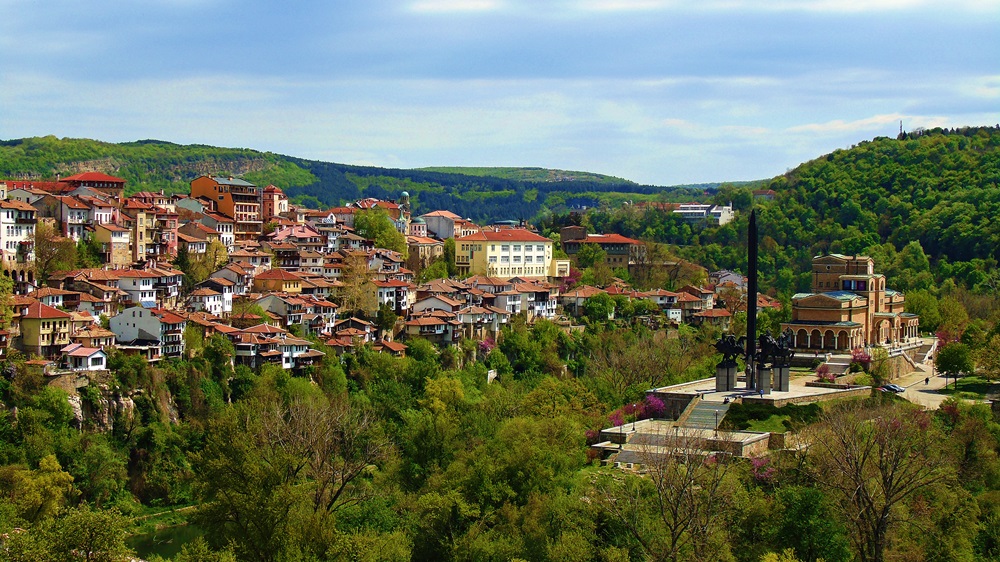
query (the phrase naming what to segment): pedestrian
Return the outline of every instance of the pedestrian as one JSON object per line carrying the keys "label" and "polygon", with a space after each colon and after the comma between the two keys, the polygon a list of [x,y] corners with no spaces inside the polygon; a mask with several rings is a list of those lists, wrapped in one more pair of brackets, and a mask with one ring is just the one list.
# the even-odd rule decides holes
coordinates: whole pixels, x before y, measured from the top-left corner
{"label": "pedestrian", "polygon": [[928,385],[929,383],[929,377],[925,378],[925,385]]}

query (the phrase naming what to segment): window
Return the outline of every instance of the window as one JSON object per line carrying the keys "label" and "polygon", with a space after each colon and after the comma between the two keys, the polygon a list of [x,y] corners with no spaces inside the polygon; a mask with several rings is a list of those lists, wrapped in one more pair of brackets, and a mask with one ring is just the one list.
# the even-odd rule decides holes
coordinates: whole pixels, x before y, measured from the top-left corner
{"label": "window", "polygon": [[510,250],[510,246],[508,245],[502,245],[501,247],[501,251],[504,252],[509,252]]}
{"label": "window", "polygon": [[521,261],[521,256],[517,255],[518,256],[514,256],[514,262],[516,263],[520,263]]}
{"label": "window", "polygon": [[508,263],[509,261],[509,256],[503,255],[505,256],[501,256],[501,262],[504,263]]}
{"label": "window", "polygon": [[545,250],[545,246],[540,244],[538,246],[537,244],[536,250],[540,252],[544,252]]}
{"label": "window", "polygon": [[490,256],[489,259],[489,263],[496,263],[497,261],[497,257],[495,256]]}
{"label": "window", "polygon": [[521,245],[514,245],[513,250],[516,252],[520,252],[521,250]]}

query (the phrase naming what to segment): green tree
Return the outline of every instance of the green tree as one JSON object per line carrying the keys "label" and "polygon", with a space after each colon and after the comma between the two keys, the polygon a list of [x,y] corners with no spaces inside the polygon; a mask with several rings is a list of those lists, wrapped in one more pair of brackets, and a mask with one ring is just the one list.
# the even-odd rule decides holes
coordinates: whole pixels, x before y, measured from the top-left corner
{"label": "green tree", "polygon": [[447,277],[453,277],[457,275],[456,251],[454,238],[449,238],[444,240],[443,255],[444,261],[447,267]]}
{"label": "green tree", "polygon": [[34,241],[35,263],[35,274],[41,286],[47,285],[49,276],[56,271],[73,269],[76,264],[76,246],[71,239],[62,237],[56,229],[43,221],[39,221],[35,227]]}
{"label": "green tree", "polygon": [[391,305],[383,302],[379,304],[379,307],[376,316],[375,324],[381,334],[391,334],[398,318]]}
{"label": "green tree", "polygon": [[929,421],[929,414],[912,407],[890,403],[873,407],[863,401],[845,404],[827,414],[810,437],[812,444],[809,454],[814,469],[813,476],[830,495],[840,515],[847,523],[857,559],[863,562],[883,562],[889,534],[907,513],[904,506],[915,497],[939,482],[950,482],[954,476],[942,447],[944,440]]}
{"label": "green tree", "polygon": [[989,382],[995,379],[1000,379],[1000,334],[991,337],[984,346],[975,351],[975,360],[977,368]]}
{"label": "green tree", "polygon": [[606,259],[606,252],[597,244],[581,244],[576,256],[576,266],[582,269],[592,267],[599,263],[604,263]]}
{"label": "green tree", "polygon": [[352,314],[359,313],[363,316],[370,317],[374,315],[378,309],[378,304],[376,288],[370,277],[366,254],[359,252],[349,254],[344,260],[343,272],[341,280],[343,284],[340,294],[340,303],[342,311],[346,314]]}
{"label": "green tree", "polygon": [[606,293],[601,292],[591,297],[586,300],[583,307],[585,315],[590,321],[595,323],[606,322],[611,318],[614,312],[614,303],[611,297]]}
{"label": "green tree", "polygon": [[354,225],[356,233],[360,236],[373,241],[376,247],[388,249],[401,253],[405,258],[407,251],[406,237],[397,230],[393,221],[385,210],[379,207],[375,207],[371,209],[361,210],[355,214]]}
{"label": "green tree", "polygon": [[970,350],[968,346],[959,342],[954,342],[946,345],[939,350],[935,358],[935,365],[936,369],[947,377],[952,377],[956,378],[956,389],[957,387],[957,378],[959,374],[972,374],[974,369],[973,363]]}
{"label": "green tree", "polygon": [[101,245],[92,234],[84,234],[76,244],[76,267],[81,268],[91,268],[100,267],[103,262],[101,249]]}

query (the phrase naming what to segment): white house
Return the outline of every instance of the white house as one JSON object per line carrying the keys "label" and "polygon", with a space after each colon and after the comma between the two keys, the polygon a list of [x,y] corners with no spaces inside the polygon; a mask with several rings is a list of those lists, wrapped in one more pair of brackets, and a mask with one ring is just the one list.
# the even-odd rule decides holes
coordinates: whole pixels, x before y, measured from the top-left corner
{"label": "white house", "polygon": [[77,342],[63,348],[62,349],[64,364],[67,368],[78,371],[95,371],[107,369],[107,358],[106,354],[102,349],[98,348],[85,347]]}
{"label": "white house", "polygon": [[110,330],[115,333],[119,346],[142,345],[149,343],[159,344],[164,356],[182,356],[185,348],[183,333],[186,326],[185,319],[167,310],[134,306],[124,310],[110,319]]}

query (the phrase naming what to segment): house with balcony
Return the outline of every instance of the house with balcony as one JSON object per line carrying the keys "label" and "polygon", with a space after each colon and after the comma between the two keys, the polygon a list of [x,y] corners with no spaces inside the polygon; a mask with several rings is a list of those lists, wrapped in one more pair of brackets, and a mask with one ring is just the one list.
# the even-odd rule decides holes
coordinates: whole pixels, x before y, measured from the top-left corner
{"label": "house with balcony", "polygon": [[77,331],[71,335],[71,342],[80,344],[85,347],[97,348],[102,349],[115,347],[116,341],[115,333],[110,330],[105,329],[95,324],[93,324]]}
{"label": "house with balcony", "polygon": [[156,212],[154,207],[133,199],[126,199],[123,203],[120,213],[121,225],[131,230],[132,252],[132,262],[138,262],[147,260],[151,249],[154,255],[157,251],[155,245],[159,242],[155,241],[156,225]]}
{"label": "house with balcony", "polygon": [[236,250],[235,226],[235,220],[216,212],[208,211],[201,216],[199,223],[219,233],[219,239],[226,247],[229,252]]}
{"label": "house with balcony", "polygon": [[218,292],[221,296],[221,313],[216,316],[227,317],[232,313],[234,295],[236,287],[236,283],[224,277],[210,277],[197,286],[202,287]]}
{"label": "house with balcony", "polygon": [[117,218],[117,206],[109,200],[105,200],[100,197],[88,195],[76,195],[77,199],[88,205],[90,209],[91,224],[95,225],[100,224],[106,224],[116,222]]}
{"label": "house with balcony", "polygon": [[232,283],[232,291],[234,295],[246,295],[252,286],[253,278],[252,272],[235,263],[230,263],[224,267],[210,274],[208,279],[224,279]]}
{"label": "house with balcony", "polygon": [[71,318],[70,314],[36,301],[27,306],[19,319],[20,333],[20,349],[27,353],[36,354],[49,359],[54,359],[60,356],[60,349],[70,344]]}
{"label": "house with balcony", "polygon": [[174,313],[163,309],[134,306],[124,310],[110,319],[110,329],[115,335],[118,348],[134,352],[141,352],[151,360],[156,360],[161,357],[179,357],[183,355],[185,347],[183,332],[186,326],[186,320]]}
{"label": "house with balcony", "polygon": [[372,281],[376,288],[377,299],[380,305],[383,304],[389,305],[397,315],[404,316],[408,313],[412,304],[411,297],[414,287],[408,283],[396,280],[382,281],[376,281]]}
{"label": "house with balcony", "polygon": [[0,248],[3,258],[3,267],[14,280],[16,293],[23,294],[33,288],[35,283],[34,272],[34,239],[36,222],[36,209],[26,202],[14,200],[0,201]]}
{"label": "house with balcony", "polygon": [[422,338],[439,345],[455,345],[460,341],[462,333],[462,322],[457,319],[453,313],[437,314],[432,313],[424,315],[412,315],[405,323],[405,332],[408,338]]}
{"label": "house with balcony", "polygon": [[206,197],[214,202],[218,213],[234,220],[234,236],[236,241],[255,241],[261,236],[263,223],[261,212],[261,204],[257,186],[240,178],[217,176],[207,176],[203,175],[191,181],[191,197]]}
{"label": "house with balcony", "polygon": [[200,287],[190,293],[187,308],[191,311],[196,312],[203,311],[216,316],[222,316],[223,312],[223,296],[221,292],[205,287]]}
{"label": "house with balcony", "polygon": [[153,273],[157,276],[154,282],[154,287],[157,292],[157,301],[160,307],[175,308],[177,303],[183,283],[183,272],[161,264],[155,264],[145,270]]}
{"label": "house with balcony", "polygon": [[139,269],[128,269],[118,271],[118,286],[125,294],[124,303],[151,307],[157,306],[158,298],[156,283],[159,279],[158,275],[151,271]]}
{"label": "house with balcony", "polygon": [[114,268],[124,268],[133,263],[133,256],[131,246],[131,230],[113,223],[94,224],[94,231],[92,235],[95,241],[101,245],[101,255],[104,262]]}
{"label": "house with balcony", "polygon": [[47,194],[33,202],[32,206],[37,210],[36,216],[40,218],[52,218],[58,222],[62,236],[69,238],[76,242],[83,238],[85,232],[91,224],[90,206],[76,197],[72,196]]}

